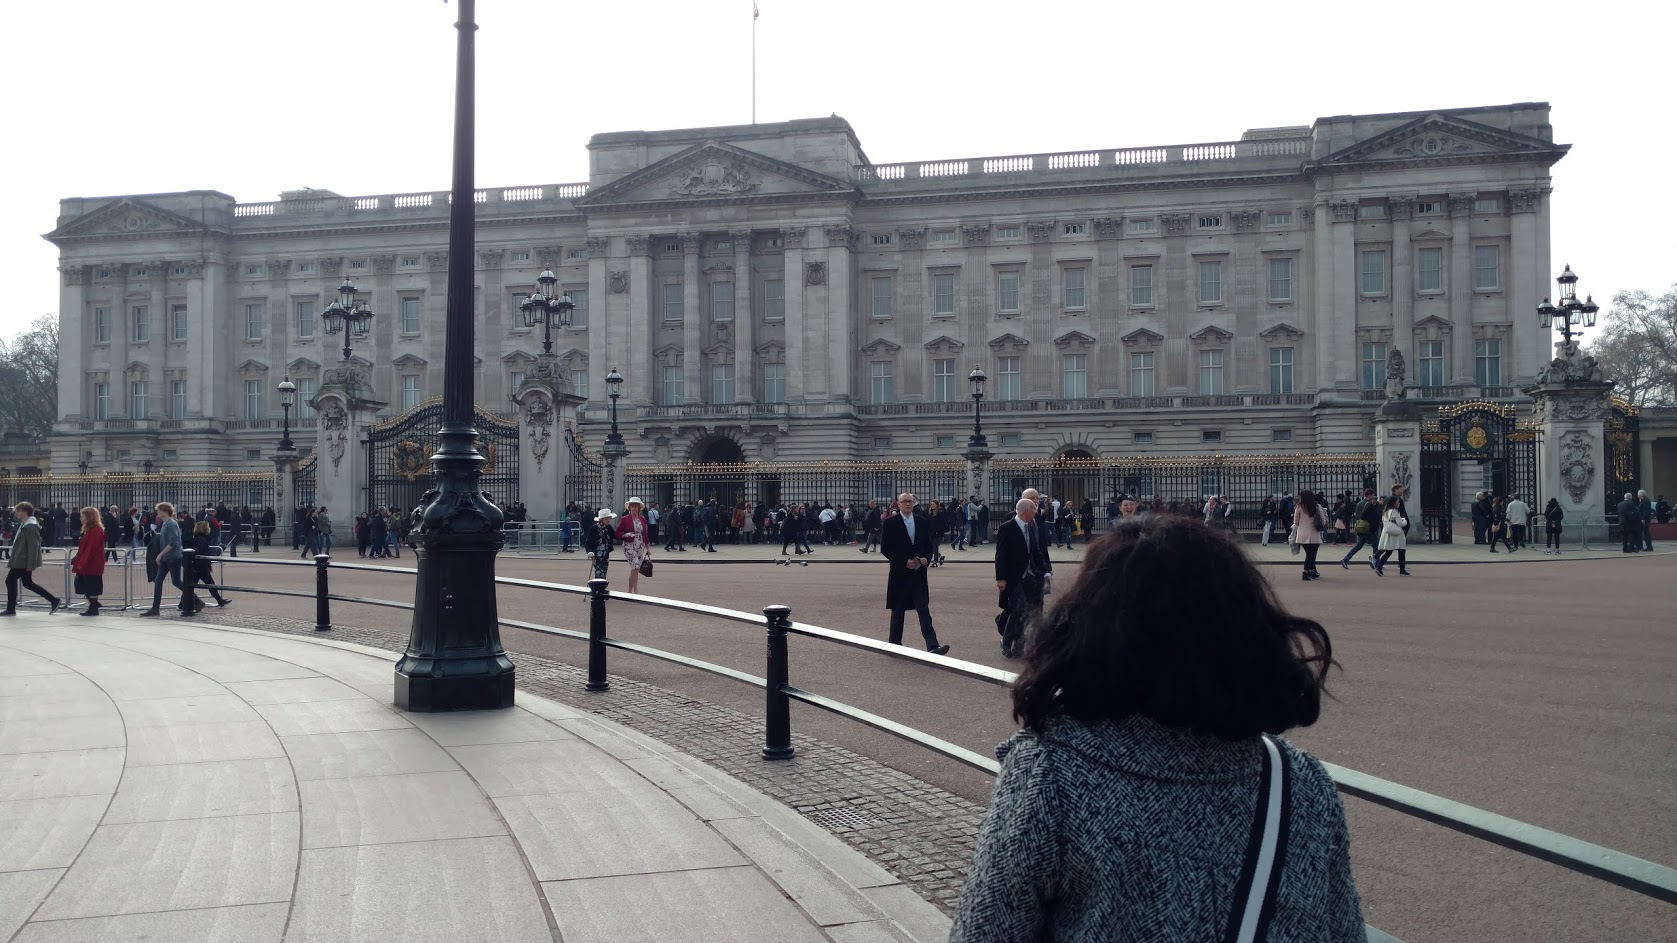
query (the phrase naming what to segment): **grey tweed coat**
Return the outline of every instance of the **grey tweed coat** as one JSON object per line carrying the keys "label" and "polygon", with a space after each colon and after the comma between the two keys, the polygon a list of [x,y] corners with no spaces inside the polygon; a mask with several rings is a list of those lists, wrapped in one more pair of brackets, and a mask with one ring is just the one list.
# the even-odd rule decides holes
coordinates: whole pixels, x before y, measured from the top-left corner
{"label": "grey tweed coat", "polygon": [[[1262,762],[1258,738],[1234,742],[1180,732],[1139,716],[1117,722],[1054,721],[1042,736],[1023,730],[997,749],[1003,765],[949,938],[954,943],[1215,943],[1221,940],[1235,905],[1234,892],[1256,811]],[[1281,741],[1293,778],[1289,839],[1267,943],[1363,943],[1365,932],[1351,871],[1345,815],[1333,783],[1317,759]]]}

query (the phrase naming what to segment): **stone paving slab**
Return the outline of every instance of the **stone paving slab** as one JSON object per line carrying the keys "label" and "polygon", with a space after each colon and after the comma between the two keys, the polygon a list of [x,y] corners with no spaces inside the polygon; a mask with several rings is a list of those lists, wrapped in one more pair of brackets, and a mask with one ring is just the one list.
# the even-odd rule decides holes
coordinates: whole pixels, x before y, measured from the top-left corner
{"label": "stone paving slab", "polygon": [[577,943],[650,940],[899,943],[944,939],[949,920],[907,887],[791,810],[661,741],[521,691],[511,711],[415,716],[390,707],[390,654],[343,642],[221,627],[121,619],[81,620],[26,612],[0,630],[0,659],[31,705],[0,704],[0,939],[41,943],[146,939],[210,943],[562,940]]}

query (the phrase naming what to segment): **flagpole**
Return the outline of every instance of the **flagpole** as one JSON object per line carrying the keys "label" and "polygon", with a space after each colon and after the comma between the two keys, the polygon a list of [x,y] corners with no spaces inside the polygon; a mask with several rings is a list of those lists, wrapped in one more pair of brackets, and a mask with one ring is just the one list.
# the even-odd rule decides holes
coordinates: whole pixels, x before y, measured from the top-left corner
{"label": "flagpole", "polygon": [[757,19],[759,15],[756,3],[753,3],[752,35],[751,56],[752,60],[751,75],[751,122],[754,126],[756,122],[756,36]]}

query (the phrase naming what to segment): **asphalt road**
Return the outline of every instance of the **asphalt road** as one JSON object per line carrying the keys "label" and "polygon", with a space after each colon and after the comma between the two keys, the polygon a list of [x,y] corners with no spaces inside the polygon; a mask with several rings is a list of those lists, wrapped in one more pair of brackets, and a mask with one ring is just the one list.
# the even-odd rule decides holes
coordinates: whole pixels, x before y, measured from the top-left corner
{"label": "asphalt road", "polygon": [[[1416,567],[1411,578],[1327,567],[1322,580],[1304,585],[1293,567],[1265,567],[1286,605],[1327,625],[1340,663],[1320,722],[1290,738],[1329,761],[1671,866],[1677,859],[1677,554],[1606,559]],[[1348,800],[1356,875],[1369,921],[1406,941],[1677,941],[1677,909],[1361,801]],[[821,548],[807,568],[660,556],[657,577],[641,582],[648,593],[754,612],[771,603],[789,604],[796,620],[883,639],[883,562],[849,548]],[[1007,690],[844,647],[793,637],[791,683],[873,711],[985,753],[1012,731]],[[754,627],[618,601],[610,605],[610,635],[762,674],[763,633]],[[986,547],[932,573],[934,615],[953,656],[1003,668],[994,627],[993,578]],[[988,797],[990,779],[918,747],[820,711],[794,705],[794,729],[857,751],[979,802]],[[662,662],[613,650],[610,671],[743,711],[761,711],[761,691]],[[501,617],[585,629],[586,603],[576,596],[503,586],[499,599]],[[582,557],[532,558],[503,554],[498,574],[579,584],[587,577]],[[411,601],[410,576],[336,572],[333,592]],[[504,630],[507,648],[582,663],[581,644],[518,630]],[[406,630],[408,612],[339,604],[334,620]],[[263,576],[263,585],[313,588],[309,572],[266,567],[228,569],[230,582]],[[254,613],[310,618],[311,602],[244,595],[237,604]],[[1076,571],[1068,562],[1056,573],[1063,587]],[[918,638],[911,614],[907,636]]]}

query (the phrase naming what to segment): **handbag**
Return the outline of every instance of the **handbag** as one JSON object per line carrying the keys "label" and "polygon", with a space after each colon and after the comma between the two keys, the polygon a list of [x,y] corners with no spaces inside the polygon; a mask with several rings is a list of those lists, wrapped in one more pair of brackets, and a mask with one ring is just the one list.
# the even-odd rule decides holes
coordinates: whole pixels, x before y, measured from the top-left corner
{"label": "handbag", "polygon": [[1386,518],[1383,524],[1383,531],[1386,535],[1393,536],[1400,536],[1404,533],[1403,524],[1397,520]]}
{"label": "handbag", "polygon": [[1290,528],[1287,536],[1287,540],[1292,554],[1297,555],[1302,551],[1297,541],[1297,526],[1295,525]]}
{"label": "handbag", "polygon": [[1264,940],[1274,914],[1277,891],[1284,866],[1292,792],[1290,767],[1274,739],[1267,734],[1261,736],[1263,766],[1255,820],[1234,895],[1236,905],[1223,938],[1224,943],[1257,943]]}
{"label": "handbag", "polygon": [[1370,530],[1368,521],[1361,519],[1357,519],[1353,524],[1352,529],[1355,534],[1360,535],[1367,535]]}
{"label": "handbag", "polygon": [[639,566],[639,572],[641,576],[652,578],[653,572],[653,566],[652,561],[643,559]]}

